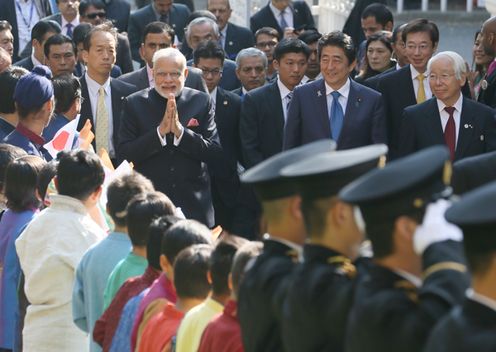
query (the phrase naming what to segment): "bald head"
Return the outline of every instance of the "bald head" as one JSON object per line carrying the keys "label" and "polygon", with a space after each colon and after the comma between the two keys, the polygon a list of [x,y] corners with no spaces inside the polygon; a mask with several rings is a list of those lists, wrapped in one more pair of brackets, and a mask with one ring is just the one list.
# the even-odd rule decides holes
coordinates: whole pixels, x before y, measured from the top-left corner
{"label": "bald head", "polygon": [[485,52],[489,55],[495,55],[496,51],[496,16],[494,16],[484,22],[481,32],[481,41]]}
{"label": "bald head", "polygon": [[6,70],[12,63],[11,55],[4,49],[0,47],[0,73]]}

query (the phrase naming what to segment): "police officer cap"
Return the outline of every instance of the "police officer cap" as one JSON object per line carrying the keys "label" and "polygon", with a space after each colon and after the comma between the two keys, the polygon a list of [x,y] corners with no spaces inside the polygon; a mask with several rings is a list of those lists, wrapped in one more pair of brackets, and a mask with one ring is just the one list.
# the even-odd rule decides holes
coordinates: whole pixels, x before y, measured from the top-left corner
{"label": "police officer cap", "polygon": [[335,196],[346,185],[358,177],[375,168],[384,164],[385,160],[385,155],[388,150],[387,146],[383,144],[378,144],[353,149],[338,151],[334,153],[322,153],[284,168],[281,175],[295,178],[302,196],[307,199],[314,199]]}
{"label": "police officer cap", "polygon": [[21,77],[18,82],[14,94],[14,100],[23,108],[27,109],[38,108],[52,98],[54,93],[53,85],[51,81],[52,74],[50,69],[46,66],[38,65],[28,74]]}
{"label": "police officer cap", "polygon": [[472,252],[476,251],[481,252],[485,252],[489,250],[496,250],[496,181],[495,181],[467,193],[457,202],[452,205],[445,213],[445,217],[448,221],[457,225],[462,229],[464,236],[464,243],[467,250]]}
{"label": "police officer cap", "polygon": [[336,147],[336,143],[328,139],[306,144],[302,146],[279,153],[267,159],[243,173],[240,178],[243,183],[252,184],[257,194],[261,200],[272,200],[287,197],[297,193],[297,188],[294,179],[282,176],[281,172],[284,167],[324,152],[332,152]]}
{"label": "police officer cap", "polygon": [[448,196],[451,190],[446,186],[450,184],[451,168],[449,150],[444,146],[433,146],[387,164],[384,168],[373,170],[357,179],[342,190],[339,195],[342,200],[350,203],[359,205],[363,214],[377,218],[386,218],[393,219],[399,215],[421,214],[429,202]]}

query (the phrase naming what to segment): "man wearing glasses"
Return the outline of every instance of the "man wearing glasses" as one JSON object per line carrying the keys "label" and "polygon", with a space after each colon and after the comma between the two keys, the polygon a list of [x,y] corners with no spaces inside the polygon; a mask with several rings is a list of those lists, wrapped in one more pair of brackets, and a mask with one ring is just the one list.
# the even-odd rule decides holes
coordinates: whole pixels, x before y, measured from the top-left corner
{"label": "man wearing glasses", "polygon": [[214,218],[207,165],[206,162],[218,160],[221,151],[219,143],[212,104],[208,94],[184,87],[185,80],[188,73],[185,57],[175,48],[158,49],[153,58],[153,72],[155,88],[143,90],[124,99],[123,112],[121,118],[117,152],[119,157],[134,163],[136,170],[151,180],[157,190],[167,194],[176,206],[181,208],[187,218],[197,220],[212,228],[214,224]]}
{"label": "man wearing glasses", "polygon": [[277,76],[277,71],[274,67],[273,63],[275,46],[279,43],[279,34],[276,29],[269,27],[264,27],[255,32],[255,47],[260,50],[266,55],[268,62],[268,67],[266,73],[266,77],[267,81],[271,81],[273,79]]}

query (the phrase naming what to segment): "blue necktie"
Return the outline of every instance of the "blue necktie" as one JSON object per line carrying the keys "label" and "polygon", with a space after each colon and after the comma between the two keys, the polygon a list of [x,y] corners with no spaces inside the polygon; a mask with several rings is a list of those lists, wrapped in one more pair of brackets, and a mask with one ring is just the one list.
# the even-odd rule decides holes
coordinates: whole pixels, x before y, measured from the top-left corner
{"label": "blue necktie", "polygon": [[285,15],[286,10],[284,10],[280,12],[281,19],[280,22],[280,26],[283,31],[284,31],[285,28],[289,26],[288,25],[284,17],[284,13]]}
{"label": "blue necktie", "polygon": [[335,92],[331,92],[333,99],[331,107],[330,119],[331,129],[331,133],[333,141],[338,141],[342,127],[343,123],[344,114],[341,106],[338,100],[341,95],[338,91],[333,91]]}
{"label": "blue necktie", "polygon": [[71,38],[72,38],[73,34],[72,25],[73,24],[69,23],[66,26],[66,35]]}

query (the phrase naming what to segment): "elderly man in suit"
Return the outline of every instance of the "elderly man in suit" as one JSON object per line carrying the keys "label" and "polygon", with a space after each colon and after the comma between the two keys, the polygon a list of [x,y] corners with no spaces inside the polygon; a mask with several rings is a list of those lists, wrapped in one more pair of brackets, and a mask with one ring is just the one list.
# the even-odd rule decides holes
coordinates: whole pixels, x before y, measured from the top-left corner
{"label": "elderly man in suit", "polygon": [[[136,71],[128,73],[119,77],[119,80],[136,86],[138,90],[145,89],[149,87],[154,87],[154,81],[152,68],[153,66],[153,55],[160,49],[171,47],[176,47],[173,43],[174,31],[170,26],[162,22],[157,21],[148,24],[144,29],[143,38],[140,49],[140,54],[146,63],[144,67]],[[184,86],[198,90],[208,92],[200,70],[192,68],[189,72]]]}
{"label": "elderly man in suit", "polygon": [[246,48],[239,52],[236,58],[236,74],[241,83],[241,87],[232,91],[234,93],[238,95],[242,98],[249,91],[262,86],[266,83],[266,74],[268,66],[268,62],[267,58],[263,52],[256,48]]}
{"label": "elderly man in suit", "polygon": [[151,180],[156,189],[167,194],[177,207],[181,207],[186,217],[200,221],[208,226],[214,226],[214,217],[210,189],[210,182],[206,163],[217,158],[220,148],[211,100],[208,94],[183,87],[187,73],[185,57],[175,47],[158,50],[154,55],[153,68],[155,88],[142,90],[125,99],[119,136],[118,154],[122,158],[133,162],[136,170]]}
{"label": "elderly man in suit", "polygon": [[145,26],[150,23],[156,21],[160,21],[169,24],[174,30],[179,41],[182,42],[184,37],[184,29],[186,26],[190,11],[187,6],[180,4],[176,4],[171,0],[153,0],[150,4],[138,10],[132,14],[129,19],[128,32],[129,39],[131,46],[133,59],[142,63],[139,53],[139,49]]}
{"label": "elderly man in suit", "polygon": [[116,31],[109,22],[92,28],[85,38],[83,56],[87,66],[87,70],[81,80],[83,102],[81,108],[81,117],[79,121],[78,130],[82,128],[87,120],[91,120],[93,130],[95,134],[95,146],[97,153],[103,148],[107,150],[111,158],[116,163],[116,148],[118,141],[117,137],[119,130],[122,100],[127,96],[136,91],[136,87],[110,77],[111,67],[115,63],[116,41]]}
{"label": "elderly man in suit", "polygon": [[229,21],[232,11],[229,0],[209,0],[207,6],[208,11],[212,12],[216,17],[220,33],[219,41],[226,54],[229,59],[234,60],[240,50],[254,46],[254,40],[253,33],[247,28],[239,26]]}
{"label": "elderly man in suit", "polygon": [[284,149],[288,149],[320,139],[331,138],[337,142],[338,149],[346,149],[385,142],[386,136],[384,121],[384,111],[380,94],[351,80],[348,75],[353,71],[356,61],[356,51],[351,37],[339,31],[335,31],[325,35],[319,40],[318,49],[323,78],[302,86],[295,89],[289,110],[284,136]]}
{"label": "elderly man in suit", "polygon": [[242,107],[240,122],[240,131],[242,150],[245,167],[250,168],[271,156],[282,151],[284,127],[287,120],[289,103],[291,102],[294,88],[299,84],[305,73],[310,52],[308,46],[299,39],[285,39],[277,45],[274,54],[275,65],[279,72],[278,78],[269,84],[251,91],[245,95]]}
{"label": "elderly man in suit", "polygon": [[430,59],[427,68],[430,87],[435,96],[424,103],[406,108],[404,112],[399,135],[399,142],[398,156],[404,156],[424,148],[438,144],[445,144],[450,151],[451,160],[456,161],[468,156],[472,156],[490,151],[496,150],[496,115],[493,109],[464,97],[461,93],[461,88],[465,83],[467,75],[467,69],[463,58],[455,52],[447,51],[438,54]]}
{"label": "elderly man in suit", "polygon": [[271,27],[277,29],[281,38],[283,38],[286,30],[291,31],[305,25],[311,27],[315,26],[313,18],[310,9],[305,1],[298,1],[292,2],[289,0],[271,0],[266,6],[261,9],[250,18],[250,26],[253,33],[263,27]]}

